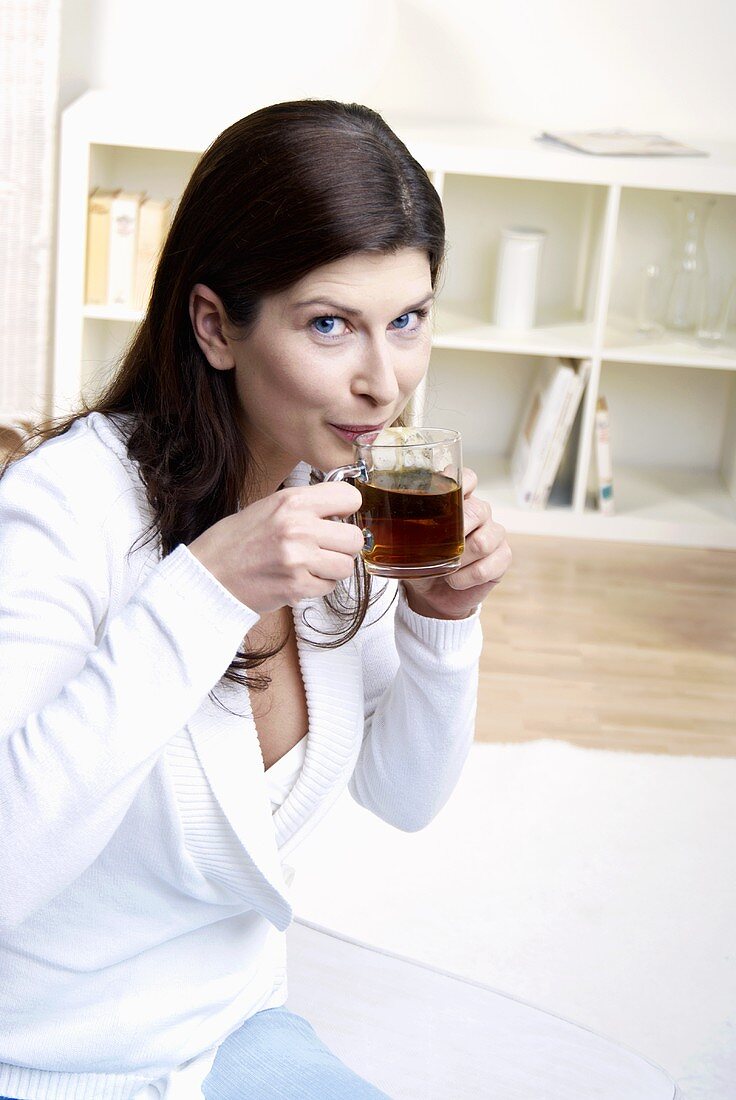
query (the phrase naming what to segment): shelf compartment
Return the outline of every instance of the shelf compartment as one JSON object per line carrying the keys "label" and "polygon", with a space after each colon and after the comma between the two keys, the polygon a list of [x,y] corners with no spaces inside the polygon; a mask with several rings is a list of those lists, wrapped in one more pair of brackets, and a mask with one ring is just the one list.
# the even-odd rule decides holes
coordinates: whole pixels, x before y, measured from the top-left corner
{"label": "shelf compartment", "polygon": [[716,470],[678,467],[638,467],[617,465],[614,457],[614,496],[616,511],[614,516],[603,516],[589,509],[583,518],[592,522],[597,536],[685,546],[702,546],[721,549],[736,549],[736,504]]}
{"label": "shelf compartment", "polygon": [[[736,377],[732,372],[683,366],[605,361],[602,365],[599,390],[609,405],[615,515],[607,518],[589,508],[587,518],[598,524],[602,533],[594,537],[628,538],[674,544],[720,548],[736,548],[736,505],[729,467],[736,416]],[[595,461],[590,468],[589,488],[595,485]]]}
{"label": "shelf compartment", "polygon": [[609,361],[676,366],[722,370],[736,370],[736,333],[730,331],[723,343],[711,348],[702,347],[693,336],[682,335],[666,330],[655,336],[640,333],[633,319],[611,315],[605,331],[603,357]]}
{"label": "shelf compartment", "polygon": [[677,467],[720,470],[729,422],[733,417],[736,392],[736,374],[727,371],[669,365],[621,362],[605,360],[602,365],[598,393],[606,398],[610,414],[611,448],[614,478],[617,466],[654,467]]}
{"label": "shelf compartment", "polygon": [[[478,351],[452,350],[433,348],[425,392],[423,418],[425,423],[454,428],[462,434],[464,452],[494,455],[504,459],[510,455],[524,411],[529,390],[540,362],[539,358],[514,354],[489,354]],[[467,394],[473,394],[473,399],[469,402]]]}
{"label": "shelf compartment", "polygon": [[482,318],[481,306],[467,307],[449,304],[438,307],[435,323],[434,346],[438,348],[477,351],[503,352],[522,355],[563,356],[578,358],[588,357],[593,354],[594,328],[592,322],[578,321],[554,323],[524,331],[500,329]]}
{"label": "shelf compartment", "polygon": [[477,317],[492,323],[501,228],[508,225],[531,225],[547,230],[547,237],[542,252],[538,291],[537,318],[540,325],[582,321],[592,318],[598,272],[607,189],[596,186],[458,175],[447,172],[444,177],[443,198],[447,229],[448,247],[444,294],[448,301],[456,303],[485,303]]}
{"label": "shelf compartment", "polygon": [[[659,294],[659,321],[664,316],[671,277],[671,266],[677,231],[677,214],[674,197],[687,191],[624,188],[621,195],[615,246],[613,274],[609,310],[612,317],[636,317],[642,269],[651,263],[660,267]],[[733,259],[736,254],[736,196],[714,194],[715,204],[708,217],[704,245],[710,275],[723,281],[725,287],[736,272]],[[679,338],[673,333],[674,341]]]}

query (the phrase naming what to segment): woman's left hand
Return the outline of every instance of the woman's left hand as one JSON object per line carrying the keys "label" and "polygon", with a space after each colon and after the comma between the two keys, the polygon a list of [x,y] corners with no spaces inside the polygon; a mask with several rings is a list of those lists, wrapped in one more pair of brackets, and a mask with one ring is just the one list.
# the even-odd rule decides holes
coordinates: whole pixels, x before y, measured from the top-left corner
{"label": "woman's left hand", "polygon": [[499,582],[510,565],[512,556],[504,527],[493,521],[490,504],[473,495],[479,481],[475,472],[468,468],[463,469],[464,524],[465,545],[459,569],[445,576],[403,580],[409,605],[417,614],[432,618],[457,619],[468,617]]}

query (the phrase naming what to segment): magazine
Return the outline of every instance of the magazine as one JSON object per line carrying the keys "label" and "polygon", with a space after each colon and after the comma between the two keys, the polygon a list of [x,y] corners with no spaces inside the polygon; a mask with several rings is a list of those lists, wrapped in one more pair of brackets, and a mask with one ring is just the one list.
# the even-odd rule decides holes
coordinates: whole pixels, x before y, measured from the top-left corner
{"label": "magazine", "polygon": [[707,152],[679,142],[660,134],[635,132],[619,129],[593,131],[543,132],[536,140],[564,146],[587,154],[617,156],[708,156]]}
{"label": "magazine", "polygon": [[574,360],[550,359],[540,364],[529,391],[521,424],[511,455],[511,473],[518,503],[524,508],[534,507],[534,498],[539,489],[548,451],[553,442],[559,420],[568,397],[569,388],[576,375]]}
{"label": "magazine", "polygon": [[543,461],[537,487],[531,502],[532,507],[538,509],[545,508],[560,467],[563,454],[573,427],[584,389],[591,372],[591,360],[576,361],[571,359],[565,362],[572,367],[574,374],[569,378],[567,393],[560,410],[556,425]]}

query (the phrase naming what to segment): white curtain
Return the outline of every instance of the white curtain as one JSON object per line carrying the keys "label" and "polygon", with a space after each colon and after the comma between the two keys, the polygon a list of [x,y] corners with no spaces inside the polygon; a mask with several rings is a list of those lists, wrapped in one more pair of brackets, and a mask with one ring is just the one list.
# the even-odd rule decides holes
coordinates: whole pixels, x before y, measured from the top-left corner
{"label": "white curtain", "polygon": [[48,411],[51,251],[56,145],[61,0],[0,0],[0,420],[41,416]]}

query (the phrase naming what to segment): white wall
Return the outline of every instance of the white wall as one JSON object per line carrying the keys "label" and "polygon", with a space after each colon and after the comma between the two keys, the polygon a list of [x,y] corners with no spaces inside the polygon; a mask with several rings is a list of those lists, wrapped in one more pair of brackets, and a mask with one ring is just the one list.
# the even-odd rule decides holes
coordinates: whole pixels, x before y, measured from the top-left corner
{"label": "white wall", "polygon": [[235,118],[255,104],[308,95],[361,100],[385,112],[391,119],[498,121],[544,127],[622,126],[663,130],[677,135],[729,139],[736,137],[736,5],[730,0],[547,0],[297,0],[272,0],[257,7],[239,0],[64,0],[60,104],[64,106],[87,87],[101,87],[171,99],[200,99],[228,105],[224,113]]}

